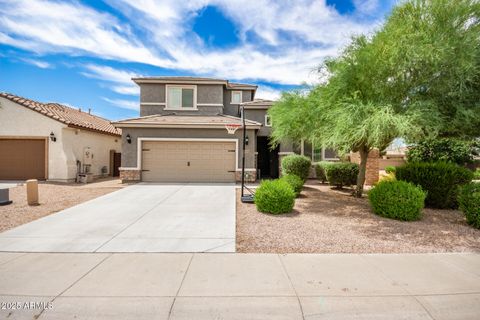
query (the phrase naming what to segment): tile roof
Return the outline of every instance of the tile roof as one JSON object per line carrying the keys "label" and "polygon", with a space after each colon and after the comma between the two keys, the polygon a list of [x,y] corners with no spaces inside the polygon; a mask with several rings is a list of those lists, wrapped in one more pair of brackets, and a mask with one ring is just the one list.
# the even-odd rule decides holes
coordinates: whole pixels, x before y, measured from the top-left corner
{"label": "tile roof", "polygon": [[210,83],[221,84],[225,85],[229,88],[234,89],[232,88],[245,89],[256,90],[258,86],[250,84],[232,83],[227,80],[223,79],[203,77],[181,76],[154,76],[150,77],[136,77],[131,79],[136,83],[154,82],[163,83],[192,83],[190,84],[199,83]]}
{"label": "tile roof", "polygon": [[252,107],[256,106],[263,107],[269,107],[271,106],[276,102],[272,100],[262,99],[255,99],[255,100],[243,103],[241,104],[247,107]]}
{"label": "tile roof", "polygon": [[[120,128],[124,125],[138,125],[140,126],[145,125],[162,126],[162,125],[174,127],[175,126],[215,126],[224,127],[225,124],[242,124],[242,120],[241,118],[225,115],[183,115],[171,114],[169,115],[154,115],[136,118],[127,119],[114,122],[112,123]],[[245,121],[247,126],[261,126],[262,124],[258,122],[246,119]]]}
{"label": "tile roof", "polygon": [[8,93],[0,93],[0,97],[4,98],[42,114],[48,117],[63,123],[71,127],[75,127],[107,134],[120,136],[122,131],[113,126],[109,120],[69,107],[56,103],[43,103],[28,99]]}

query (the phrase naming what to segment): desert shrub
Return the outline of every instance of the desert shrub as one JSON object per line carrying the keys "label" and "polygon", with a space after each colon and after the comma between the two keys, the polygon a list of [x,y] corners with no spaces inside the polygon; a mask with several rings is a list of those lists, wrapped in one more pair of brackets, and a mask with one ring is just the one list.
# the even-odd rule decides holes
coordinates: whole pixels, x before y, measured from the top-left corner
{"label": "desert shrub", "polygon": [[459,196],[459,206],[462,211],[466,216],[467,222],[474,227],[480,229],[480,183],[471,183],[464,186],[461,190]]}
{"label": "desert shrub", "polygon": [[474,173],[473,175],[473,179],[478,180],[480,180],[480,168],[477,168]]}
{"label": "desert shrub", "polygon": [[337,186],[335,187],[341,188],[344,186],[348,186],[355,185],[357,181],[357,177],[359,172],[359,167],[357,164],[345,162],[336,162],[328,165],[324,167],[326,177],[330,185]]}
{"label": "desert shrub", "polygon": [[378,182],[385,181],[395,181],[396,179],[395,174],[393,173],[389,173],[385,175],[380,175],[379,180]]}
{"label": "desert shrub", "polygon": [[322,162],[318,162],[315,167],[316,175],[317,179],[324,183],[328,181],[326,177],[325,168],[327,166],[332,164],[334,162],[324,161],[320,161]]}
{"label": "desert shrub", "polygon": [[281,163],[282,173],[286,175],[289,174],[293,174],[299,176],[302,180],[306,181],[310,173],[311,161],[310,159],[304,156],[293,154],[294,155],[289,155],[283,158]]}
{"label": "desert shrub", "polygon": [[438,208],[455,208],[459,205],[457,200],[459,187],[468,183],[472,180],[473,173],[469,170],[452,163],[441,162],[423,163],[409,163],[396,169],[396,179],[406,181],[421,186],[423,190],[427,191],[427,197],[425,202],[427,206]]}
{"label": "desert shrub", "polygon": [[255,192],[254,201],[258,211],[266,213],[279,214],[291,212],[293,208],[295,200],[295,194],[294,190],[289,183],[284,180],[276,179],[278,180],[263,180]]}
{"label": "desert shrub", "polygon": [[286,182],[292,187],[294,191],[296,196],[297,196],[301,193],[304,183],[304,181],[299,177],[293,174],[288,174],[281,177],[280,180],[282,180]]}
{"label": "desert shrub", "polygon": [[369,201],[375,214],[389,218],[405,221],[413,221],[421,219],[426,195],[422,189],[410,183],[403,181],[384,181],[380,182],[368,192]]}
{"label": "desert shrub", "polygon": [[390,174],[391,173],[395,173],[396,169],[396,167],[394,166],[386,166],[385,168],[385,172]]}
{"label": "desert shrub", "polygon": [[447,162],[451,162],[462,165],[473,161],[474,157],[478,152],[478,142],[461,140],[453,138],[440,138],[436,139],[431,139],[425,140],[409,148],[407,155],[407,160],[410,162],[434,162],[438,161]]}

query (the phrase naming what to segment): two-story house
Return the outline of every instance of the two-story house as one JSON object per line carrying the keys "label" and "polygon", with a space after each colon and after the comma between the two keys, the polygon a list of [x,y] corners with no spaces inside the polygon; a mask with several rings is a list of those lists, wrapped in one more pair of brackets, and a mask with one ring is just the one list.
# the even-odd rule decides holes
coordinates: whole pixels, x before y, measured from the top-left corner
{"label": "two-story house", "polygon": [[148,77],[131,79],[140,86],[140,117],[113,122],[115,126],[122,129],[122,165],[120,169],[121,180],[172,182],[234,182],[241,179],[242,144],[242,128],[229,135],[224,125],[231,124],[241,125],[240,110],[241,105],[245,107],[246,130],[245,170],[250,181],[257,179],[257,175],[264,177],[277,177],[279,173],[279,155],[292,153],[292,146],[287,144],[281,145],[274,149],[270,147],[268,138],[271,130],[271,124],[266,112],[273,102],[266,100],[254,100],[257,86],[248,84],[239,84],[220,79],[189,77]]}

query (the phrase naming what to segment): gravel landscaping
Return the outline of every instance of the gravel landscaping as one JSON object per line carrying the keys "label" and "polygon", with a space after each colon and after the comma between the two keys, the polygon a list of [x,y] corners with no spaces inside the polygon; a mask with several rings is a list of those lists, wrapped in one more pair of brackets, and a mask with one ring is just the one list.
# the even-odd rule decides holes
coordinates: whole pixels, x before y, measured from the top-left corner
{"label": "gravel landscaping", "polygon": [[39,197],[40,205],[36,206],[28,206],[26,199],[26,186],[22,185],[10,189],[10,200],[14,200],[12,204],[5,206],[0,206],[0,232],[4,231],[65,209],[114,191],[124,187],[119,180],[105,179],[89,184],[66,184],[44,183],[39,183]]}
{"label": "gravel landscaping", "polygon": [[269,215],[258,212],[254,204],[242,204],[239,199],[240,190],[237,190],[237,252],[290,253],[296,252],[309,253],[417,253],[440,252],[480,252],[480,231],[467,225],[464,215],[459,210],[447,210],[425,209],[423,219],[415,222],[403,222],[380,217],[373,214],[366,198],[359,199],[351,196],[351,190],[338,191],[314,181],[308,181],[296,202],[293,213],[280,215]]}

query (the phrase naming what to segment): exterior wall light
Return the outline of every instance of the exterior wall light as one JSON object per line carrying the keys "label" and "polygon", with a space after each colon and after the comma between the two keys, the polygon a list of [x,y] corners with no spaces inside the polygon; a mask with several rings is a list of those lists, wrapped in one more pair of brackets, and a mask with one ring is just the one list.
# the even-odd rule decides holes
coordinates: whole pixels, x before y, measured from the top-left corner
{"label": "exterior wall light", "polygon": [[49,136],[50,136],[50,138],[52,142],[56,142],[57,138],[56,138],[54,133],[52,132],[54,131],[52,131]]}
{"label": "exterior wall light", "polygon": [[131,140],[132,142],[130,134],[128,134],[127,133],[126,138],[127,143],[131,144]]}
{"label": "exterior wall light", "polygon": [[245,144],[248,145],[249,143],[249,138],[247,135],[245,138]]}

